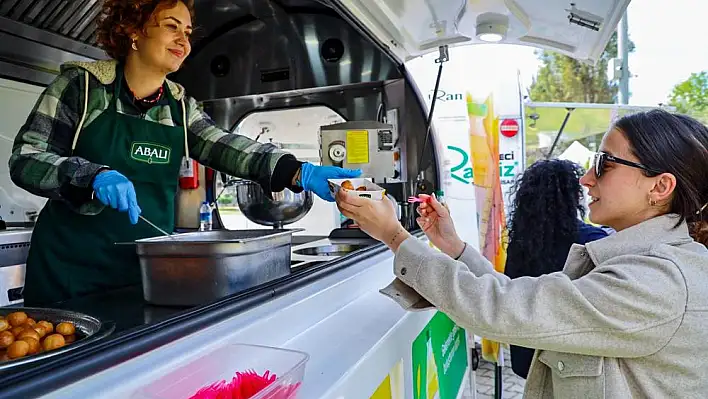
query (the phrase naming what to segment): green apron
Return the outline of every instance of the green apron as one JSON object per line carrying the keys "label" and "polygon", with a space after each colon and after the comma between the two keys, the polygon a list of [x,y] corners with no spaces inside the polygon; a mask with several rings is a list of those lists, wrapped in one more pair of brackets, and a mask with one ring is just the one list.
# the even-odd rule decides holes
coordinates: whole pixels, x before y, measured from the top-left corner
{"label": "green apron", "polygon": [[[154,228],[140,220],[136,226],[131,224],[127,213],[108,207],[96,215],[89,216],[76,213],[61,201],[50,200],[41,211],[33,231],[26,269],[25,284],[23,294],[26,306],[37,306],[98,292],[142,283],[136,247],[116,244],[159,235]],[[126,176],[134,185],[142,215],[166,231],[174,231],[175,199],[181,162],[186,150],[186,131],[182,119],[173,127],[116,112],[116,103],[120,97],[123,70],[119,68],[116,75],[114,95],[107,109],[82,131],[73,154],[94,163],[106,165]],[[163,88],[169,102],[173,121],[183,116],[166,83]]]}

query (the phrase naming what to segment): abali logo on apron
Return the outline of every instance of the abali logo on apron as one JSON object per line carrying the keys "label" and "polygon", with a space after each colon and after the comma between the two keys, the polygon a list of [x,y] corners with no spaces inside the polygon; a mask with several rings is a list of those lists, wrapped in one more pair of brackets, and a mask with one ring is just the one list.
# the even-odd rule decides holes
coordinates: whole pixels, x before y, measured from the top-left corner
{"label": "abali logo on apron", "polygon": [[171,149],[163,145],[145,142],[133,142],[131,150],[131,158],[137,161],[152,164],[168,164],[170,160]]}

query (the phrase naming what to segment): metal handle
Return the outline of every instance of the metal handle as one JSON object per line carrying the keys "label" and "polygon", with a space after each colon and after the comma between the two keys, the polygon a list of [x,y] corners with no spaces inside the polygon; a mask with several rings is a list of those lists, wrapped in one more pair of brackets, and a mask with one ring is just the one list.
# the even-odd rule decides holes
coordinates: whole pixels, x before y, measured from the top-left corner
{"label": "metal handle", "polygon": [[139,218],[157,230],[162,233],[162,234],[171,238],[174,239],[173,235],[168,233],[167,232],[151,222],[147,219],[141,215],[139,215]]}

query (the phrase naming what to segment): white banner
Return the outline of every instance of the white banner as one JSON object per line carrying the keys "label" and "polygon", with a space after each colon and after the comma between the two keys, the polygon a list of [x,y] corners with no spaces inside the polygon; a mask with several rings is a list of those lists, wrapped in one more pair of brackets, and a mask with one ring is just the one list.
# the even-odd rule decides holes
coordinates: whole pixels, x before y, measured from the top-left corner
{"label": "white banner", "polygon": [[[452,48],[450,60],[444,64],[436,99],[434,114],[434,125],[439,147],[443,150],[443,189],[460,236],[468,242],[477,246],[478,240],[478,225],[473,180],[473,174],[470,156],[469,125],[466,103],[466,93],[471,93],[476,101],[482,102],[487,96],[492,95],[494,100],[494,111],[500,122],[504,119],[515,119],[520,127],[517,134],[510,138],[500,135],[500,173],[507,216],[510,203],[509,191],[517,175],[523,170],[524,162],[523,123],[521,112],[521,100],[518,85],[518,73],[512,62],[480,62],[473,49]],[[428,108],[431,104],[439,65],[434,62],[438,54],[432,54],[409,62],[407,66],[426,101]]]}

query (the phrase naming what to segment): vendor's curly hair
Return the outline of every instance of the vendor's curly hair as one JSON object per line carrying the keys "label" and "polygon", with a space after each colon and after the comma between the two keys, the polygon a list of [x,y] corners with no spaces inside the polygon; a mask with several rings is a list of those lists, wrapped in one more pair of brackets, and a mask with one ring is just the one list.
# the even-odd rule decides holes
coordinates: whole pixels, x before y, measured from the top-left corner
{"label": "vendor's curly hair", "polygon": [[185,3],[190,12],[192,19],[194,19],[194,0],[104,0],[101,12],[97,21],[97,41],[100,47],[104,49],[108,55],[114,59],[121,60],[128,54],[132,43],[130,37],[131,33],[137,31],[145,31],[147,24],[159,11],[173,7],[179,2]]}
{"label": "vendor's curly hair", "polygon": [[[559,247],[570,249],[578,233],[578,218],[585,216],[585,209],[581,201],[583,197],[583,190],[579,180],[585,172],[582,167],[570,161],[554,159],[555,160],[539,160],[529,167],[518,179],[512,188],[513,201],[509,224],[509,236],[508,257],[511,261],[506,264],[505,273],[513,278],[521,276],[538,276],[557,271],[558,265],[564,264],[568,252],[558,251]],[[553,259],[554,254],[562,255],[562,259]]]}

